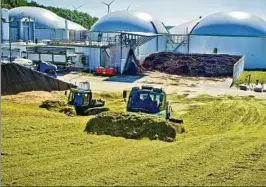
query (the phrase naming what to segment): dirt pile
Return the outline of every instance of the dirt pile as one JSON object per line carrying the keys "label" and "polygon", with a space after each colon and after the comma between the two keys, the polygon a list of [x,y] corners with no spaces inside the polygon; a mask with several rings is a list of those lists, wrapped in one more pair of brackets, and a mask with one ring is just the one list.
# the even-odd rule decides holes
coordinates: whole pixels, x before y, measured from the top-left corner
{"label": "dirt pile", "polygon": [[76,114],[75,109],[73,107],[69,106],[63,102],[62,101],[54,100],[45,100],[47,101],[43,101],[41,105],[38,107],[43,108],[44,108],[50,111],[55,111],[66,114],[68,116],[75,116]]}
{"label": "dirt pile", "polygon": [[119,137],[123,137],[131,139],[140,139],[144,137],[147,137],[152,140],[159,139],[159,140],[171,142],[175,140],[177,132],[178,133],[184,132],[184,128],[180,125],[175,124],[167,121],[162,118],[155,116],[145,114],[127,113],[108,112],[104,112],[89,120],[85,129],[86,132],[90,133],[94,133],[100,135],[109,135]]}
{"label": "dirt pile", "polygon": [[154,53],[148,56],[144,61],[142,65],[146,70],[153,71],[155,70],[161,72],[176,75],[196,76],[209,77],[227,77],[233,75],[233,68],[235,63],[241,58],[240,56],[224,55],[200,54],[184,54],[169,52],[161,52],[157,53]]}
{"label": "dirt pile", "polygon": [[22,92],[15,95],[11,95],[3,96],[1,98],[13,103],[23,103],[21,104],[28,103],[39,103],[43,101],[44,100],[57,100],[58,98],[59,97],[63,95],[63,93],[61,92],[56,91],[52,92],[38,91],[33,91],[29,92]]}

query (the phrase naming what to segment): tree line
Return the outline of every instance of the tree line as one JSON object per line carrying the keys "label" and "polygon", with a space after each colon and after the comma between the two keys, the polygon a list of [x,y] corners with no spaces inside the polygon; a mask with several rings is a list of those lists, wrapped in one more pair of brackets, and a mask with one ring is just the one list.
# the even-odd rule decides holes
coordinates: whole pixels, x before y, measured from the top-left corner
{"label": "tree line", "polygon": [[88,29],[92,28],[91,27],[98,19],[97,17],[93,17],[87,13],[80,11],[73,10],[75,11],[73,11],[68,9],[41,5],[34,1],[27,2],[29,1],[25,0],[2,0],[2,8],[6,8],[9,9],[21,6],[31,6],[44,8],[49,10],[53,12],[59,16],[77,23]]}

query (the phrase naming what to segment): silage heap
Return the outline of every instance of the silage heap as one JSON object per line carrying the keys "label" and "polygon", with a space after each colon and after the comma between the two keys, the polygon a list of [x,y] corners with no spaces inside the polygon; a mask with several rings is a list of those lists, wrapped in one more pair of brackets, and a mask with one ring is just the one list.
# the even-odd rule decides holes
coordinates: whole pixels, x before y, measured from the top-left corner
{"label": "silage heap", "polygon": [[43,108],[44,108],[50,111],[54,111],[66,114],[68,116],[75,116],[76,114],[75,110],[73,106],[69,106],[65,103],[61,101],[53,100],[45,100],[45,102],[44,100],[40,106],[38,107]]}
{"label": "silage heap", "polygon": [[241,56],[237,56],[221,54],[218,55],[214,54],[185,54],[170,52],[157,52],[159,53],[154,53],[148,56],[144,61],[142,65],[145,70],[152,71],[157,71],[169,74],[187,76],[213,77],[232,77],[233,73],[234,64],[240,60]]}
{"label": "silage heap", "polygon": [[184,132],[184,128],[180,125],[177,125],[162,118],[157,116],[145,114],[129,113],[108,112],[104,112],[89,120],[85,129],[86,132],[101,135],[109,135],[119,137],[124,137],[130,139],[140,139],[146,137],[152,140],[158,139],[164,141],[170,142],[175,141],[176,135],[179,133]]}

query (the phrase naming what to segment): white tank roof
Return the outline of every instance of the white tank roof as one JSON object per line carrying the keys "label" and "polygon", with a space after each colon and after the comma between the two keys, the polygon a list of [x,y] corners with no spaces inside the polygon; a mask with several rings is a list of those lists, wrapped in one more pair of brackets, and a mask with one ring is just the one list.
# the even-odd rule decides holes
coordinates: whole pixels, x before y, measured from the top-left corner
{"label": "white tank roof", "polygon": [[163,23],[146,13],[134,11],[115,11],[117,12],[112,12],[104,16],[100,19],[92,26],[91,31],[106,32],[122,32],[120,31],[129,32],[142,32],[160,34],[167,33],[167,31]]}
{"label": "white tank roof", "polygon": [[[12,18],[17,18],[26,17],[30,16],[30,17],[35,19],[36,23],[37,23],[45,27],[45,28],[58,29],[65,29],[66,27],[66,20],[63,18],[48,10],[43,8],[35,7],[21,6],[23,7],[17,7],[9,10],[9,17]],[[68,25],[68,29],[73,30],[87,30],[87,29],[80,25],[71,21],[67,20]]]}
{"label": "white tank roof", "polygon": [[170,34],[182,35],[186,34],[190,34],[191,32],[194,28],[200,21],[200,19],[195,20],[191,21],[190,21],[174,27],[169,30]]}
{"label": "white tank roof", "polygon": [[208,16],[201,20],[199,24],[193,29],[192,34],[199,35],[211,35],[242,36],[266,36],[266,21],[259,17],[255,15],[249,13],[243,12],[233,11],[231,12],[226,12],[218,13]]}

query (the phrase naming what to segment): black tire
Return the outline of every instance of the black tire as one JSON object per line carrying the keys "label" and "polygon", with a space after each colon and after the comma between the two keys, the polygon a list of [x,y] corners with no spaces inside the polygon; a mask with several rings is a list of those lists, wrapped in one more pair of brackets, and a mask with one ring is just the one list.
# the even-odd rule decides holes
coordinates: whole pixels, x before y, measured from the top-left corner
{"label": "black tire", "polygon": [[109,108],[105,107],[96,107],[94,108],[90,108],[85,111],[84,114],[85,115],[87,116],[100,114],[100,113],[109,111]]}
{"label": "black tire", "polygon": [[182,119],[174,119],[170,118],[169,121],[174,123],[183,124],[184,123]]}

